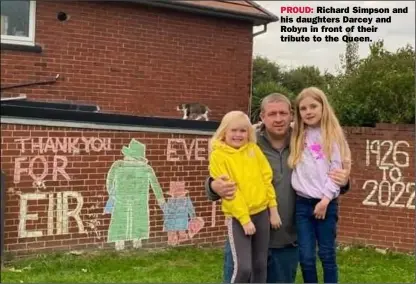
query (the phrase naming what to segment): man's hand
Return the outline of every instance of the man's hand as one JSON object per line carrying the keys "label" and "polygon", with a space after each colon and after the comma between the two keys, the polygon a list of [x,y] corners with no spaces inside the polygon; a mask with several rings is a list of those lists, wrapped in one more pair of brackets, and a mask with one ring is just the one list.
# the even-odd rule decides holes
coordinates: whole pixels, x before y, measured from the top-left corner
{"label": "man's hand", "polygon": [[336,169],[332,171],[329,173],[329,177],[339,186],[345,186],[348,182],[350,174],[351,166],[351,161],[349,160],[344,160],[342,164],[343,164],[343,169]]}
{"label": "man's hand", "polygon": [[277,207],[274,207],[269,209],[270,217],[270,223],[272,228],[274,229],[278,229],[282,224],[280,216],[278,212]]}
{"label": "man's hand", "polygon": [[233,200],[234,196],[236,190],[235,183],[228,180],[230,179],[225,175],[223,175],[216,179],[211,182],[211,189],[218,195],[222,198],[229,200]]}

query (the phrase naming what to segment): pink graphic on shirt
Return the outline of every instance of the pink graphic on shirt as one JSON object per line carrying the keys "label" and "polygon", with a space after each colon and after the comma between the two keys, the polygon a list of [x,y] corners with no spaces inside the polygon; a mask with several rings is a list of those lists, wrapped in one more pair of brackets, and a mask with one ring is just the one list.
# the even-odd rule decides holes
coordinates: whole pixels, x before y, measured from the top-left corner
{"label": "pink graphic on shirt", "polygon": [[316,154],[316,159],[323,159],[324,157],[322,150],[322,148],[320,144],[319,143],[315,143],[311,145],[310,144],[310,149],[312,152]]}

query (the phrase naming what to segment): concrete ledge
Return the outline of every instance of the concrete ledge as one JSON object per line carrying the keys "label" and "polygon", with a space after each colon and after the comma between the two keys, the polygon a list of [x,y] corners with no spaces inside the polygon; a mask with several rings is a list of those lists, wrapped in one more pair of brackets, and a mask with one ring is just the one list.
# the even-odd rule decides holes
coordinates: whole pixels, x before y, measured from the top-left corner
{"label": "concrete ledge", "polygon": [[207,131],[191,129],[166,128],[160,127],[133,126],[129,125],[117,124],[111,124],[97,123],[87,122],[65,121],[61,120],[39,119],[31,119],[8,116],[1,116],[1,123],[8,124],[30,125],[41,126],[59,127],[78,128],[93,129],[108,130],[131,131],[145,132],[168,133],[183,134],[206,135],[208,136],[213,135],[214,131]]}
{"label": "concrete ledge", "polygon": [[1,123],[34,125],[83,128],[134,131],[187,134],[192,134],[211,135],[219,127],[219,122],[213,121],[204,121],[186,120],[171,118],[140,116],[114,113],[98,112],[81,105],[43,102],[25,101],[7,101],[1,103]]}

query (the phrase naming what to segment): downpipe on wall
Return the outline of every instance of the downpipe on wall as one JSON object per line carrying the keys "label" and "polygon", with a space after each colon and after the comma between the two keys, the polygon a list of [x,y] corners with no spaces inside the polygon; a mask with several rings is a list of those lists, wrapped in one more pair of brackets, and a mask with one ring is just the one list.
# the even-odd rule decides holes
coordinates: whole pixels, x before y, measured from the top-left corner
{"label": "downpipe on wall", "polygon": [[257,36],[267,32],[267,24],[264,24],[263,26],[263,30],[257,32],[253,34],[253,38]]}
{"label": "downpipe on wall", "polygon": [[0,241],[1,257],[1,268],[5,267],[4,266],[4,258],[5,260],[4,251],[4,239],[5,235],[4,228],[5,222],[4,218],[5,208],[5,198],[6,196],[5,191],[6,193],[5,184],[5,175],[3,171],[1,171],[1,176],[0,191],[1,197],[0,195],[1,201],[1,209],[0,207],[1,213],[1,225],[0,223],[1,229],[0,235],[1,239]]}
{"label": "downpipe on wall", "polygon": [[[253,91],[253,76],[254,58],[253,59],[254,51],[254,47],[252,50],[251,66],[250,77],[250,90],[249,103],[248,114],[251,120],[252,103]],[[263,30],[257,32],[252,35],[252,39],[253,38],[257,36],[267,32],[267,24],[264,24],[263,26]],[[254,121],[253,121],[252,123],[258,123]],[[254,44],[254,40],[252,44],[253,46]]]}

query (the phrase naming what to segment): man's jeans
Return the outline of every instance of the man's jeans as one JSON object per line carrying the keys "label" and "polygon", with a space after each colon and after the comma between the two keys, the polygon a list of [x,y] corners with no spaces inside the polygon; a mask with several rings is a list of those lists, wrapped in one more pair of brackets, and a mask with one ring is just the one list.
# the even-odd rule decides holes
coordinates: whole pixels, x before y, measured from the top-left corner
{"label": "man's jeans", "polygon": [[[268,256],[267,279],[267,283],[294,283],[296,278],[296,274],[298,265],[298,246],[291,246],[286,248],[279,248],[277,249],[273,248],[269,249]],[[224,258],[223,277],[224,283],[230,283],[233,272],[233,262],[231,250],[230,245],[228,239],[225,244]]]}
{"label": "man's jeans", "polygon": [[308,199],[298,196],[296,202],[296,219],[299,248],[299,254],[300,262],[304,283],[318,283],[316,263],[316,243],[318,243],[318,254],[322,264],[324,277],[324,283],[338,283],[338,268],[336,262],[336,226],[338,219],[338,204],[337,200],[331,201],[327,208],[325,219],[316,219],[313,213],[316,205],[320,200],[318,199]]}

